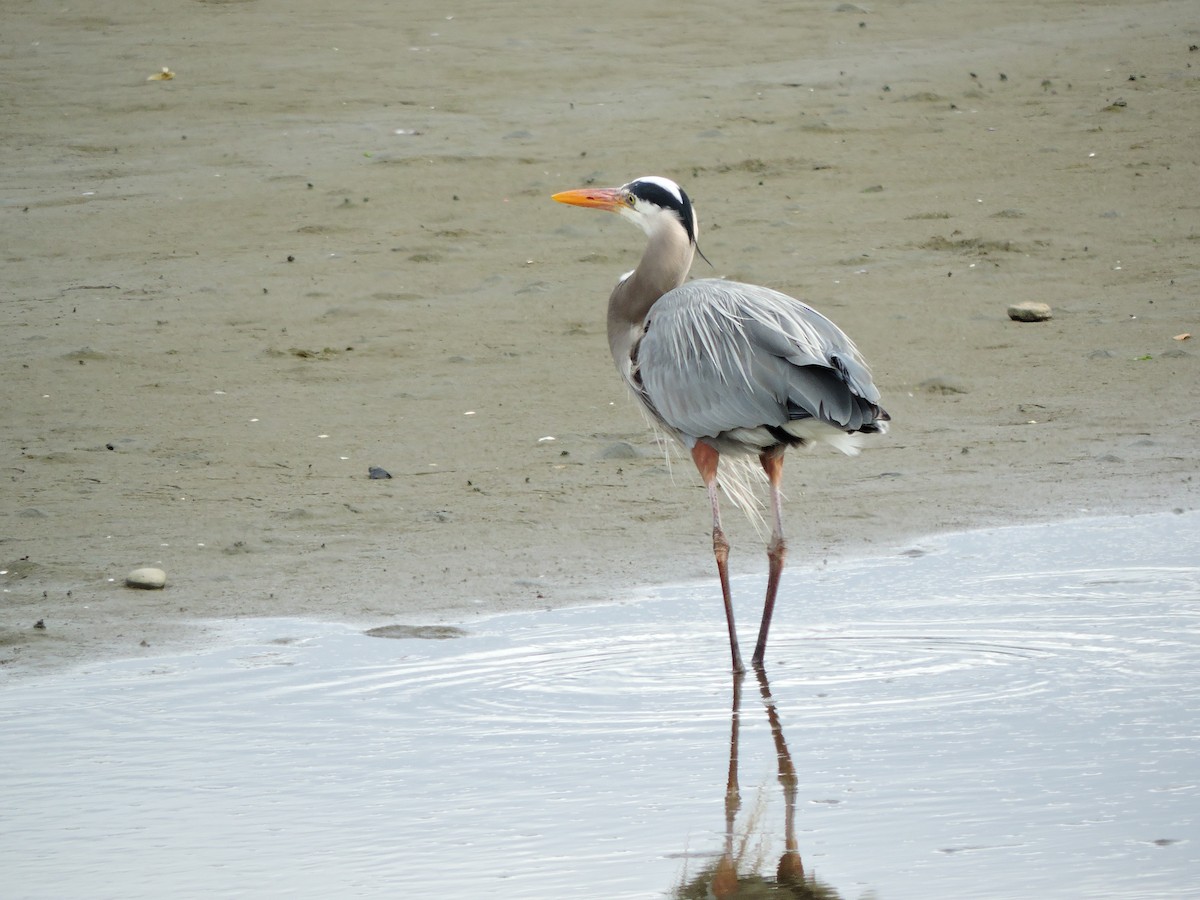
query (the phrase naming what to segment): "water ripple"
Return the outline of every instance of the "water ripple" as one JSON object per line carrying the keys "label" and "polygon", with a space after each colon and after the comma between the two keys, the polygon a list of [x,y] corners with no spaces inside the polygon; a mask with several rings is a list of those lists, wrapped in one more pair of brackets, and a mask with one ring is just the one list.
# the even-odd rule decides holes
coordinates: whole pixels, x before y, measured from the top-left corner
{"label": "water ripple", "polygon": [[[1195,714],[1200,699],[1200,517],[1192,515],[980,533],[933,542],[931,553],[787,572],[768,659],[769,697],[748,680],[735,718],[719,594],[709,583],[651,590],[635,602],[501,617],[475,623],[455,640],[381,640],[347,627],[296,621],[238,622],[227,643],[197,654],[102,665],[22,684],[1,694],[0,786],[7,802],[0,862],[11,897],[197,897],[254,891],[296,896],[647,897],[702,875],[740,843],[756,849],[741,864],[788,855],[780,823],[791,822],[805,866],[847,896],[916,897],[1180,897],[1200,866],[1200,768]],[[740,746],[741,813],[727,824],[727,783],[732,746]],[[752,631],[761,581],[743,578],[734,584],[744,627]]]}

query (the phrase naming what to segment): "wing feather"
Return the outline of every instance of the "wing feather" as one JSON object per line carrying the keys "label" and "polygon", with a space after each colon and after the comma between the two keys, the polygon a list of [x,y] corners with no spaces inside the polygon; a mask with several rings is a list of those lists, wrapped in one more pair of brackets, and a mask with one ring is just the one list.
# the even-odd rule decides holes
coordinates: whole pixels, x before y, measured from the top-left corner
{"label": "wing feather", "polygon": [[831,321],[803,302],[767,288],[715,279],[693,281],[665,294],[651,307],[636,353],[637,376],[644,398],[651,410],[667,427],[686,438],[718,438],[727,433],[763,428],[785,430],[790,423],[811,419],[844,433],[881,430],[887,414],[878,406],[879,396],[867,366],[851,340]]}

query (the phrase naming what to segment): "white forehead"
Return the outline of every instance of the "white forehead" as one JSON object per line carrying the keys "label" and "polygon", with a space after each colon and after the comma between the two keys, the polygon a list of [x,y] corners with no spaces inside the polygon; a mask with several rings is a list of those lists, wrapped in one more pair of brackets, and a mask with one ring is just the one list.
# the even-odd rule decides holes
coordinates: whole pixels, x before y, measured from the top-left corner
{"label": "white forehead", "polygon": [[673,181],[664,177],[658,176],[645,176],[634,180],[637,182],[650,183],[658,186],[672,194],[679,204],[682,205],[683,201],[682,193],[680,187]]}

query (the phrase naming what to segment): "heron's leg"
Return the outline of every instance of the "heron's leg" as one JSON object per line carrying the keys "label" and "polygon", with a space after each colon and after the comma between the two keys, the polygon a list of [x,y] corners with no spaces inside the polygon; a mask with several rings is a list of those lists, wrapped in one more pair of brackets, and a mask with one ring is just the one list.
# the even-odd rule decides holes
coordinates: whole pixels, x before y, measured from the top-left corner
{"label": "heron's leg", "polygon": [[713,517],[713,548],[722,591],[731,648],[733,671],[739,673],[744,672],[745,668],[741,658],[736,632],[727,563],[730,546],[721,527],[717,479],[719,452],[703,442],[697,442],[690,452],[707,489]]}
{"label": "heron's leg", "polygon": [[762,620],[752,662],[756,668],[763,665],[767,640],[778,588],[786,554],[786,544],[783,536],[781,483],[783,466],[783,446],[760,454],[760,461],[768,477],[772,520],[772,535],[767,549],[769,564],[768,580]]}

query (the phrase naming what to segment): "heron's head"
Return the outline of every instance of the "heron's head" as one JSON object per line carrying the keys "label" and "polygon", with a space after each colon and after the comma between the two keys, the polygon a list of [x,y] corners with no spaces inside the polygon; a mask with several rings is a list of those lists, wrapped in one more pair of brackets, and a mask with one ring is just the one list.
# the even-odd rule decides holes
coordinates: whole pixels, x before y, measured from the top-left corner
{"label": "heron's head", "polygon": [[668,229],[681,231],[691,245],[696,243],[698,224],[691,202],[686,193],[674,181],[658,176],[646,176],[630,182],[618,188],[594,188],[565,191],[554,195],[552,199],[567,204],[613,211],[638,225],[648,236],[653,237]]}

